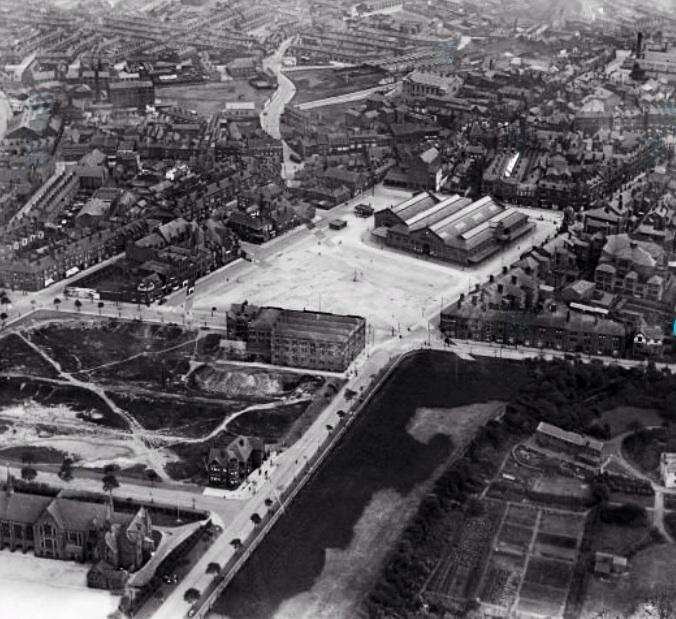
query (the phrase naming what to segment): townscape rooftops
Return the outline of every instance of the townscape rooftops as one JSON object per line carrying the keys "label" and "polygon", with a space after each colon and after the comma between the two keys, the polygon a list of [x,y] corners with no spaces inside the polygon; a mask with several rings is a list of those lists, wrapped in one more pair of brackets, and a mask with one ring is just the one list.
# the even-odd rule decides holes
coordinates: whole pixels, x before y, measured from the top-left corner
{"label": "townscape rooftops", "polygon": [[621,234],[608,236],[603,249],[603,254],[616,260],[625,260],[637,265],[650,267],[654,267],[663,260],[664,254],[664,250],[656,244],[648,241],[640,241],[630,238],[628,234],[625,233]]}

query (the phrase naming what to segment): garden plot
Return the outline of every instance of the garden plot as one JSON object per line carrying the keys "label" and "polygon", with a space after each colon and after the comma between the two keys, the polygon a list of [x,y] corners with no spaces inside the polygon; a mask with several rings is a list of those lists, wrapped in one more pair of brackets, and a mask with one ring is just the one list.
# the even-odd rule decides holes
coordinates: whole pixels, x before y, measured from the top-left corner
{"label": "garden plot", "polygon": [[558,617],[562,616],[584,527],[585,517],[579,513],[509,504],[503,521],[498,531],[487,573],[482,586],[480,598],[483,603],[501,607],[506,613],[515,608],[520,612],[544,616]]}

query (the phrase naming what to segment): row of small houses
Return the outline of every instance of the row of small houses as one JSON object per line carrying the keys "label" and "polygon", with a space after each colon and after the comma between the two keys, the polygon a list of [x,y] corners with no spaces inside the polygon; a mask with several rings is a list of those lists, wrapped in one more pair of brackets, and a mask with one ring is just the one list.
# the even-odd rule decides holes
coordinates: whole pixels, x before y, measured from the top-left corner
{"label": "row of small houses", "polygon": [[670,104],[659,106],[651,106],[645,109],[637,108],[620,111],[580,111],[575,114],[574,127],[588,133],[594,133],[601,129],[621,128],[627,130],[672,129],[676,126],[676,105]]}

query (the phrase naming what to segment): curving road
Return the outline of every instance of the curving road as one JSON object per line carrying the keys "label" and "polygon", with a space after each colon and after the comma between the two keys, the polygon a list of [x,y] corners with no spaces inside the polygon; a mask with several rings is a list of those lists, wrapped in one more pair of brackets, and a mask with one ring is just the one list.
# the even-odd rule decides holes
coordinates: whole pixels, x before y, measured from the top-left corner
{"label": "curving road", "polygon": [[0,142],[4,138],[9,120],[12,114],[10,106],[5,93],[0,90]]}
{"label": "curving road", "polygon": [[280,128],[279,130],[280,117],[283,112],[285,107],[294,97],[296,90],[294,84],[289,78],[285,76],[282,70],[282,60],[293,39],[290,38],[283,42],[277,51],[263,60],[263,67],[272,71],[276,75],[278,82],[278,87],[261,114],[260,119],[261,127],[271,136],[276,139],[281,139]]}

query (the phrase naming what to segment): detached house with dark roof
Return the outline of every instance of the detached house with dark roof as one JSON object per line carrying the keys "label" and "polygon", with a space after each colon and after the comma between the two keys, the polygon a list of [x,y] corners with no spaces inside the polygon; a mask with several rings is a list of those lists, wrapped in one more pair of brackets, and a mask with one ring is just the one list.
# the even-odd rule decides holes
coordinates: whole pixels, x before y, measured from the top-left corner
{"label": "detached house with dark roof", "polygon": [[206,462],[206,466],[209,483],[213,485],[226,486],[230,488],[236,488],[243,482],[252,471],[260,467],[265,457],[265,447],[262,439],[251,437],[239,436],[234,438],[225,447],[214,447],[210,449]]}

